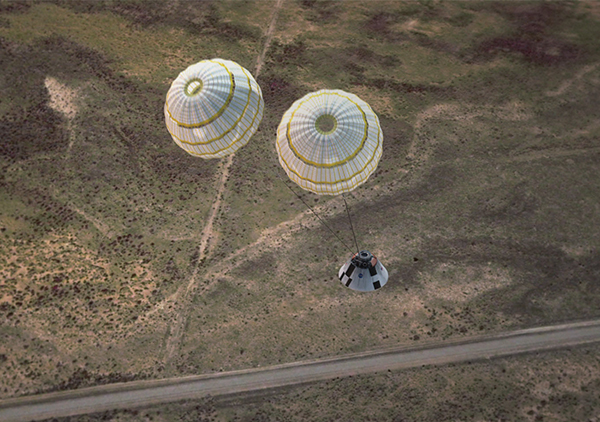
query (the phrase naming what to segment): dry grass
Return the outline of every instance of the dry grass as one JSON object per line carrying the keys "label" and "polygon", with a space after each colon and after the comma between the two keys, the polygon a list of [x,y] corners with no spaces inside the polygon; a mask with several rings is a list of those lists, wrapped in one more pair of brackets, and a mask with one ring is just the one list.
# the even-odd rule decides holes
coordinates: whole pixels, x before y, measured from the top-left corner
{"label": "dry grass", "polygon": [[[171,142],[162,122],[161,107],[169,83],[176,73],[197,59],[222,55],[251,69],[260,53],[272,3],[262,1],[255,11],[242,1],[189,12],[179,24],[149,8],[81,11],[75,2],[62,6],[37,2],[27,10],[1,15],[9,23],[0,27],[2,59],[7,63],[0,82],[7,93],[0,120],[6,139],[2,146],[1,228],[0,243],[2,261],[0,342],[5,360],[0,369],[5,398],[48,388],[70,388],[110,380],[206,372],[263,365],[392,345],[502,330],[511,327],[598,315],[598,234],[597,138],[599,133],[597,20],[593,17],[565,18],[542,34],[550,45],[569,41],[587,52],[577,61],[540,63],[514,48],[480,51],[485,40],[512,37],[521,24],[516,14],[482,3],[375,3],[368,8],[358,2],[317,4],[286,1],[259,77],[267,105],[259,133],[235,157],[225,181],[206,259],[197,273],[198,247],[217,192],[218,164],[188,157]],[[361,244],[373,251],[390,271],[390,283],[370,296],[343,289],[335,275],[349,255],[282,183],[272,140],[282,112],[307,91],[326,87],[350,90],[369,102],[380,116],[385,138],[384,154],[376,174],[348,198]],[[303,196],[348,243],[352,242],[341,198]],[[191,284],[191,311],[182,329],[181,348],[173,348],[173,367],[166,370],[162,362],[175,317],[181,312],[177,291]],[[449,371],[447,393],[460,383],[460,376]],[[548,59],[543,44],[535,57]]]}
{"label": "dry grass", "polygon": [[235,421],[259,420],[268,421],[345,420],[367,420],[390,421],[403,420],[470,421],[506,420],[533,421],[545,420],[558,421],[595,421],[598,417],[598,399],[596,391],[600,381],[600,365],[597,346],[586,346],[573,350],[564,350],[504,358],[486,362],[482,361],[350,377],[280,390],[233,397],[208,398],[125,411],[115,411],[61,419],[61,422],[79,421],[90,422],[109,419],[116,421],[145,421],[196,420]]}

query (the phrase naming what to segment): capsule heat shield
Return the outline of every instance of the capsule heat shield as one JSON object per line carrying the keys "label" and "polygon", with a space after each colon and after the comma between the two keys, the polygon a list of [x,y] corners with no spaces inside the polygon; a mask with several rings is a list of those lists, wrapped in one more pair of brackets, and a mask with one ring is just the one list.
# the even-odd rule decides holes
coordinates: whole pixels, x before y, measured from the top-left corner
{"label": "capsule heat shield", "polygon": [[338,276],[342,284],[354,290],[361,291],[371,291],[379,289],[387,283],[388,277],[388,272],[378,259],[367,251],[361,251],[352,257],[340,268]]}

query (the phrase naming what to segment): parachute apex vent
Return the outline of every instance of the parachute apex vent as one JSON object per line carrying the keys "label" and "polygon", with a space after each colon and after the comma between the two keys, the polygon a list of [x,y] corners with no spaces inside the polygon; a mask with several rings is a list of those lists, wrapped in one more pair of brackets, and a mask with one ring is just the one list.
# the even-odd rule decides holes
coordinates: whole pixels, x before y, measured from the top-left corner
{"label": "parachute apex vent", "polygon": [[378,259],[368,251],[363,250],[353,255],[340,269],[338,275],[340,280],[345,286],[358,291],[372,291],[380,288],[387,283],[388,277],[388,272]]}

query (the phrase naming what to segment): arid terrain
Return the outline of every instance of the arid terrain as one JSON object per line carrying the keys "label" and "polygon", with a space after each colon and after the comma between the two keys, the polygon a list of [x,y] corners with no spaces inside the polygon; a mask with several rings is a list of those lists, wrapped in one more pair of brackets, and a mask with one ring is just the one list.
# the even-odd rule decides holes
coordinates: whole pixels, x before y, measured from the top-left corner
{"label": "arid terrain", "polygon": [[[113,382],[240,369],[374,349],[600,316],[600,8],[598,2],[282,1],[55,1],[0,1],[0,399]],[[284,392],[277,396],[203,401],[178,410],[173,407],[96,416],[124,420],[173,420],[164,412],[177,412],[190,420],[345,420],[356,413],[377,420],[575,420],[600,419],[598,349],[591,347],[493,361],[343,379]],[[288,188],[296,190],[348,244],[353,241],[342,198],[309,194],[285,179],[275,151],[275,130],[284,111],[303,94],[323,88],[347,90],[366,100],[380,117],[384,138],[383,157],[371,179],[347,196],[359,245],[380,257],[391,277],[383,289],[366,295],[343,288],[336,271],[350,255]],[[214,56],[236,61],[256,76],[266,103],[262,125],[248,144],[228,159],[206,161],[187,154],[172,142],[164,124],[163,103],[171,82],[186,66]],[[351,399],[348,390],[363,392]]]}

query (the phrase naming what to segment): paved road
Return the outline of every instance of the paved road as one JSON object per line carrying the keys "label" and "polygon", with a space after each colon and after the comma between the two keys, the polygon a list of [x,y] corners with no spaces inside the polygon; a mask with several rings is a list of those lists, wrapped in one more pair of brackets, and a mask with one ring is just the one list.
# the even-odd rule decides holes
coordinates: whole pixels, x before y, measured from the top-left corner
{"label": "paved road", "polygon": [[600,320],[595,320],[548,327],[542,327],[454,342],[424,346],[420,348],[403,348],[389,349],[308,362],[301,362],[262,368],[181,378],[123,383],[0,401],[0,421],[4,422],[36,420],[96,412],[120,408],[131,408],[210,395],[215,396],[254,391],[352,375],[430,365],[435,365],[574,346],[589,343],[600,342]]}

